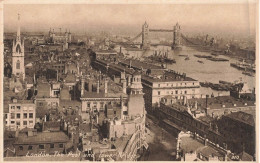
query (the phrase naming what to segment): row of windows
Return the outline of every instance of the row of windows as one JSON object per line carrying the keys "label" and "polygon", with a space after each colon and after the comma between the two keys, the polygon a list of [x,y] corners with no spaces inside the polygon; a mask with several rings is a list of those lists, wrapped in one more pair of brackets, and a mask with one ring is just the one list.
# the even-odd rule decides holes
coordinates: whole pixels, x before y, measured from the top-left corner
{"label": "row of windows", "polygon": [[[169,87],[173,87],[175,85],[171,84],[168,84],[167,82],[166,86]],[[187,83],[180,83],[180,87],[181,86],[185,85],[186,87]],[[177,82],[176,84],[177,88],[179,85]],[[161,84],[158,84],[158,87],[161,87]],[[195,85],[194,81],[192,84],[193,85]]]}
{"label": "row of windows", "polygon": [[[27,121],[23,121],[23,126],[27,126],[28,122],[27,124]],[[20,121],[17,121],[16,124],[18,126],[20,126]],[[33,125],[33,121],[29,121],[29,125]],[[11,121],[11,124],[15,124],[15,121]]]}
{"label": "row of windows", "polygon": [[[46,145],[41,144],[37,147],[39,147],[39,149],[45,149]],[[33,148],[32,144],[31,146],[30,144],[28,147],[28,150],[32,150]],[[63,144],[59,144],[59,148],[63,148],[65,146]],[[24,147],[23,146],[19,146],[19,150],[24,150]],[[50,148],[54,148],[55,146],[55,144],[50,144]]]}
{"label": "row of windows", "polygon": [[[33,113],[27,113],[23,113],[23,118],[25,119],[29,117],[30,118],[33,118]],[[21,114],[19,113],[16,114],[16,119],[21,118]],[[11,113],[11,119],[15,119],[15,113]],[[29,114],[29,116],[27,115]]]}
{"label": "row of windows", "polygon": [[[161,95],[161,93],[162,92],[158,91],[158,95]],[[170,93],[168,90],[167,92],[165,93],[169,95]],[[178,90],[177,91],[176,89],[175,94],[178,94]],[[187,94],[187,91],[184,91],[184,94]],[[171,95],[172,94],[175,92],[173,91],[171,91]],[[181,91],[180,94],[183,94],[183,91]]]}
{"label": "row of windows", "polygon": [[194,125],[194,123],[196,127],[204,131],[205,129],[206,131],[206,126],[204,126],[204,125],[189,118],[177,112],[176,112],[172,109],[167,109],[167,112],[170,113],[171,116],[176,117],[176,118],[185,122],[189,124]]}
{"label": "row of windows", "polygon": [[[11,109],[14,110],[14,109],[21,110],[21,106],[17,105],[19,106],[11,106]],[[28,108],[27,107],[23,107],[23,110],[27,110]],[[33,110],[33,107],[29,107],[29,110]]]}

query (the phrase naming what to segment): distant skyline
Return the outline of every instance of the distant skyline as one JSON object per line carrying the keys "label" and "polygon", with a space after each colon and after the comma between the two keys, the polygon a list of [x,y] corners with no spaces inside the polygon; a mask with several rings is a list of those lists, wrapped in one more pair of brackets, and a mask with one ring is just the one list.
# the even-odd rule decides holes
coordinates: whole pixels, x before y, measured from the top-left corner
{"label": "distant skyline", "polygon": [[17,28],[17,14],[20,13],[21,17],[21,32],[48,32],[50,28],[55,28],[55,32],[62,28],[62,31],[69,30],[73,33],[77,33],[105,31],[118,34],[119,33],[134,33],[138,34],[141,30],[142,25],[146,20],[150,28],[158,28],[171,29],[178,21],[184,33],[192,34],[205,33],[227,35],[225,34],[234,35],[240,34],[243,35],[255,35],[256,17],[256,5],[253,3],[245,3],[241,4],[158,4],[151,4],[147,5],[139,4],[84,4],[64,4],[60,5],[48,4],[22,5],[4,4],[4,32],[15,32]]}

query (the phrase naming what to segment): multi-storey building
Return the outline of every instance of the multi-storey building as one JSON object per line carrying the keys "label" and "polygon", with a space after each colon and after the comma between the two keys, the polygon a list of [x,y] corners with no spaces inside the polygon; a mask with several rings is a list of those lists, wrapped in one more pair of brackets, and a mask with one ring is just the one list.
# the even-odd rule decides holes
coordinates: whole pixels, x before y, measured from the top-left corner
{"label": "multi-storey building", "polygon": [[14,145],[15,149],[15,155],[18,156],[28,156],[26,157],[33,156],[43,156],[52,155],[56,154],[56,156],[59,154],[63,154],[66,148],[66,144],[70,141],[68,137],[65,133],[60,131],[56,132],[38,132],[35,130],[30,130],[24,133],[20,132],[21,133],[16,133],[16,139],[13,145]]}
{"label": "multi-storey building", "polygon": [[[237,99],[231,96],[218,96],[220,97],[215,97],[195,99],[189,99],[185,98],[182,100],[177,100],[170,98],[165,97],[161,101],[160,106],[158,110],[156,110],[156,114],[161,121],[163,126],[170,131],[176,134],[182,131],[189,131],[197,134],[204,138],[206,137],[209,141],[213,142],[224,148],[227,148],[233,152],[240,152],[236,150],[237,148],[236,143],[246,142],[246,140],[242,138],[251,137],[247,141],[254,141],[252,136],[253,134],[253,125],[252,121],[248,121],[250,116],[245,113],[241,114],[239,112],[251,112],[255,110],[255,102],[250,100],[242,99]],[[239,135],[241,138],[233,139],[230,139],[229,126],[228,128],[227,123],[234,125],[232,131],[236,131],[235,137]],[[246,147],[247,152],[253,153],[252,150],[252,143],[250,147],[248,143]],[[238,112],[235,114],[240,114],[235,116],[233,112]],[[240,141],[233,141],[238,140]]]}
{"label": "multi-storey building", "polygon": [[28,128],[34,128],[36,116],[36,105],[32,102],[34,101],[26,100],[21,100],[13,99],[12,102],[9,103],[9,110],[5,115],[6,129],[9,130],[15,131],[16,130],[20,130],[27,127]]}
{"label": "multi-storey building", "polygon": [[49,35],[50,41],[55,44],[66,43],[70,43],[71,41],[71,35],[70,30],[68,33],[67,31],[64,33],[59,32],[61,33],[59,33],[54,31],[54,28],[52,32],[50,28]]}
{"label": "multi-storey building", "polygon": [[135,60],[123,60],[121,59],[117,65],[113,62],[109,62],[104,60],[97,60],[93,62],[93,67],[100,70],[105,73],[112,77],[117,77],[117,76],[121,78],[123,76],[121,74],[126,77],[127,85],[129,87],[131,83],[132,74],[137,70],[142,71],[142,76],[141,80],[143,87],[144,97],[145,101],[146,109],[151,109],[156,107],[159,103],[161,98],[167,96],[171,96],[176,99],[181,99],[185,96],[189,99],[193,98],[197,98],[201,97],[199,89],[200,88],[199,81],[186,76],[186,74],[181,74],[172,70],[166,70],[157,66]]}

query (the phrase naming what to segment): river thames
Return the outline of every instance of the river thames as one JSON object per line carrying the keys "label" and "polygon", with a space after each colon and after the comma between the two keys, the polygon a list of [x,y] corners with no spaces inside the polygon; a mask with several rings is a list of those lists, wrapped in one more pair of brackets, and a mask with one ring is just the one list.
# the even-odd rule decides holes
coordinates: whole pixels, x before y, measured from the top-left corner
{"label": "river thames", "polygon": [[[255,77],[249,76],[242,74],[242,71],[236,69],[230,66],[230,63],[238,62],[238,60],[234,58],[228,57],[230,56],[219,55],[218,58],[224,58],[230,60],[226,62],[216,62],[208,60],[205,58],[198,58],[193,55],[204,55],[213,56],[208,52],[202,52],[198,51],[191,47],[187,47],[183,46],[181,51],[172,51],[170,47],[166,46],[158,46],[150,48],[152,49],[145,53],[144,56],[148,56],[153,54],[155,50],[168,51],[168,57],[176,60],[176,64],[167,64],[167,68],[181,73],[185,73],[189,76],[201,82],[208,82],[217,83],[221,80],[231,82],[243,82],[247,83],[249,89],[252,90],[255,88],[256,81]],[[229,95],[229,92],[225,91],[215,91],[209,88],[201,87],[200,94],[212,94],[216,95],[220,94],[225,95]],[[189,61],[184,59],[186,58],[178,55],[186,55],[189,57]],[[198,60],[202,61],[204,63],[199,63]]]}

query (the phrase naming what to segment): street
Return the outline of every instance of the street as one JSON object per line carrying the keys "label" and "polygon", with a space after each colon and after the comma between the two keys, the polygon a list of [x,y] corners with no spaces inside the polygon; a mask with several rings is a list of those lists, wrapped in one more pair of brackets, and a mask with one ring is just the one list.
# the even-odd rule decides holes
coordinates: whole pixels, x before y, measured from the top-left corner
{"label": "street", "polygon": [[142,157],[141,160],[144,161],[170,161],[174,160],[175,151],[176,149],[176,138],[166,131],[156,124],[158,124],[158,121],[153,121],[148,117],[146,117],[146,123],[149,124],[147,128],[147,135],[146,140],[149,146],[148,150],[146,152]]}

